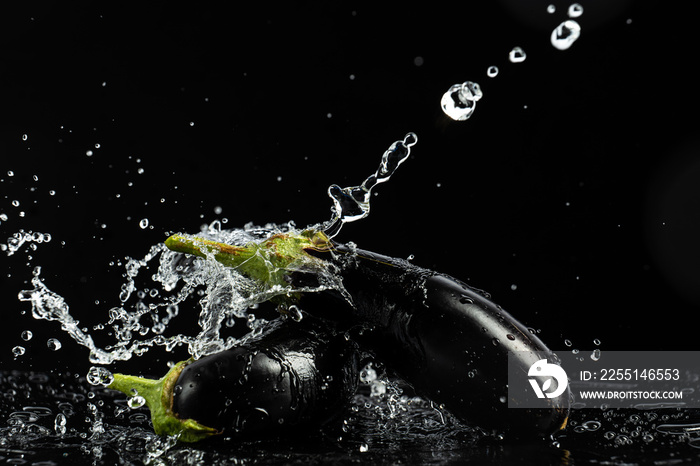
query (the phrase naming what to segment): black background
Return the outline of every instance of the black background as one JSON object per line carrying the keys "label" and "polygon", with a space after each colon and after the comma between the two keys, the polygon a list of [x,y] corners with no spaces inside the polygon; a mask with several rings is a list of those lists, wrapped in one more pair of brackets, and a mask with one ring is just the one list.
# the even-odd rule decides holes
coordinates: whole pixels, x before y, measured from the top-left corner
{"label": "black background", "polygon": [[[3,321],[0,369],[87,368],[87,351],[71,342],[54,322],[35,321],[16,294],[28,285],[34,266],[40,265],[46,286],[65,297],[73,315],[88,327],[107,320],[107,311],[117,304],[124,269],[109,263],[143,255],[169,232],[196,232],[203,223],[226,217],[226,227],[293,220],[301,226],[329,219],[331,203],[325,192],[329,184],[356,185],[376,169],[384,149],[411,130],[419,136],[418,144],[390,182],[378,187],[369,218],[346,226],[337,238],[383,254],[415,257],[414,263],[448,273],[490,292],[495,300],[528,326],[541,330],[540,337],[553,349],[565,348],[565,338],[581,349],[592,349],[597,338],[604,349],[697,349],[695,318],[700,304],[700,143],[697,132],[696,48],[692,13],[659,1],[583,2],[582,36],[567,52],[554,49],[549,42],[550,31],[566,18],[567,2],[501,0],[492,2],[396,4],[296,2],[222,9],[217,2],[155,2],[98,4],[94,2],[28,2],[24,8],[0,13],[0,211],[9,217],[0,223],[0,243],[19,229],[52,234],[52,241],[0,259],[0,317]],[[485,94],[470,120],[453,122],[440,109],[440,97],[453,84],[469,80],[480,83]],[[527,61],[515,65],[506,58],[514,45],[525,48]],[[50,335],[61,339],[64,348],[53,354],[43,344]],[[28,353],[14,360],[10,348],[22,344]],[[36,337],[25,343],[19,335],[30,328]],[[485,75],[491,64],[501,69],[494,79]],[[545,11],[550,2],[558,8],[553,15]],[[150,228],[138,227],[148,217]]]}

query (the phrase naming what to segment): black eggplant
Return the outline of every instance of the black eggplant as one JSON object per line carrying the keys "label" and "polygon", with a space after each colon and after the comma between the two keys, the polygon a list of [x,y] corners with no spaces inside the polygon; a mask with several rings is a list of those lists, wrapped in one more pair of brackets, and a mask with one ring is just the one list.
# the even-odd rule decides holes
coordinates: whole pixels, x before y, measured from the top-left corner
{"label": "black eggplant", "polygon": [[155,432],[161,435],[179,435],[180,441],[191,442],[222,433],[233,436],[254,436],[261,433],[270,434],[281,431],[288,433],[298,428],[322,425],[340,413],[357,389],[358,379],[358,356],[356,344],[310,318],[301,322],[287,321],[276,322],[273,327],[235,348],[178,364],[164,377],[158,381],[117,374],[109,387],[133,396],[135,391],[145,399],[150,410]]}
{"label": "black eggplant", "polygon": [[[406,261],[335,244],[332,250],[312,254],[337,264],[346,296],[333,292],[338,302],[351,300],[351,314],[364,330],[358,336],[362,345],[372,350],[381,361],[408,382],[421,394],[445,408],[462,420],[515,437],[550,434],[564,428],[568,417],[569,405],[569,391],[558,397],[547,400],[548,408],[540,409],[508,407],[508,359],[510,353],[512,369],[527,377],[528,369],[544,355],[554,356],[540,339],[499,306],[491,301],[485,293],[449,276],[418,267]],[[313,299],[304,297],[301,303],[307,312],[317,312],[327,318],[330,305],[314,306]],[[531,402],[520,395],[510,400],[511,404]]]}

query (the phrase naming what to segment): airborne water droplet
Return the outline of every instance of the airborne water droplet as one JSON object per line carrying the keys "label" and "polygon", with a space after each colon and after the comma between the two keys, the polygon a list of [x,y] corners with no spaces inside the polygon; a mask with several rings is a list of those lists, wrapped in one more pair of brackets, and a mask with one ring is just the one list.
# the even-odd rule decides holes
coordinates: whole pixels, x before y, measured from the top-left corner
{"label": "airborne water droplet", "polygon": [[463,121],[470,118],[475,108],[476,102],[484,96],[479,84],[469,81],[459,84],[454,84],[442,97],[441,102],[441,106],[445,114],[454,120],[459,121]]}
{"label": "airborne water droplet", "polygon": [[509,58],[510,62],[515,63],[520,63],[526,60],[526,54],[524,50],[520,47],[514,47],[509,53]]}
{"label": "airborne water droplet", "polygon": [[47,341],[47,345],[50,350],[54,351],[58,351],[62,346],[61,342],[58,340],[54,338],[49,338]]}
{"label": "airborne water droplet", "polygon": [[32,340],[33,334],[30,330],[26,330],[21,333],[21,338],[26,341]]}
{"label": "airborne water droplet", "polygon": [[498,67],[496,66],[490,66],[487,70],[487,76],[490,77],[494,77],[498,75],[499,71]]}
{"label": "airborne water droplet", "polygon": [[12,350],[12,352],[15,357],[15,358],[20,356],[24,354],[25,352],[25,348],[21,346],[15,346]]}
{"label": "airborne water droplet", "polygon": [[552,45],[559,50],[566,50],[579,38],[581,29],[579,24],[573,20],[567,20],[563,22],[552,31],[551,38]]}
{"label": "airborne water droplet", "polygon": [[578,3],[574,3],[569,6],[568,12],[568,16],[571,18],[575,18],[580,16],[583,12],[583,6]]}
{"label": "airborne water droplet", "polygon": [[148,218],[144,218],[139,221],[139,226],[141,229],[145,229],[149,226],[149,222]]}

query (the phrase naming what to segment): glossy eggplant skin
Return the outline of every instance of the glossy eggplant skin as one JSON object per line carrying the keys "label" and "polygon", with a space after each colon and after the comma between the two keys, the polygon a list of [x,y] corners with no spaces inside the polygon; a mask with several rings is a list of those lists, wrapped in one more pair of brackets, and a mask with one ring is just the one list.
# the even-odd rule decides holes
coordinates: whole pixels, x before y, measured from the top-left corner
{"label": "glossy eggplant skin", "polygon": [[487,429],[494,429],[512,437],[546,436],[563,428],[568,416],[569,393],[548,401],[548,409],[508,408],[508,353],[514,354],[514,369],[527,374],[529,367],[540,358],[542,353],[552,354],[537,337],[483,293],[451,277],[418,267],[405,261],[359,250],[352,250],[339,245],[332,254],[343,278],[343,285],[352,298],[352,315],[367,329],[361,333],[360,344],[372,350],[378,359],[408,382],[421,394],[446,408],[460,419]]}
{"label": "glossy eggplant skin", "polygon": [[181,373],[173,390],[173,412],[181,419],[192,419],[232,436],[252,436],[283,431],[287,433],[298,427],[322,425],[339,414],[357,389],[359,368],[356,344],[316,323],[310,324],[311,317],[300,322],[287,321],[233,349],[206,356],[188,365]]}

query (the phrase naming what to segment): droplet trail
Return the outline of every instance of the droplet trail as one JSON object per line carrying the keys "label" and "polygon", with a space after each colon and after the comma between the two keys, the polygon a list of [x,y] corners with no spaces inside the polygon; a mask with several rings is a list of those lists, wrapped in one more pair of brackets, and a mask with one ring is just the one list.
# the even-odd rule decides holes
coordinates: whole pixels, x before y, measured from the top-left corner
{"label": "droplet trail", "polygon": [[365,179],[362,185],[342,188],[335,184],[328,187],[328,194],[333,201],[333,217],[324,232],[331,238],[338,234],[343,224],[355,221],[366,217],[370,210],[370,197],[372,189],[378,184],[388,181],[400,164],[404,162],[410,154],[410,148],[417,143],[417,137],[413,132],[406,134],[403,140],[394,142],[383,154],[380,165],[376,172]]}

